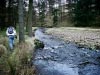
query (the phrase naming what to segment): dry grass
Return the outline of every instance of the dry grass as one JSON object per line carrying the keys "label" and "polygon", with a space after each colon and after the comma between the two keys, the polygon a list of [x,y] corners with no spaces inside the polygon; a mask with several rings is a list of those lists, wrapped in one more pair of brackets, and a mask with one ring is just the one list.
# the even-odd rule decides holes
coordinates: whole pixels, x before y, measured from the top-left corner
{"label": "dry grass", "polygon": [[2,45],[0,45],[0,57],[6,53],[7,51],[6,47]]}
{"label": "dry grass", "polygon": [[[34,70],[34,67],[32,66],[32,57],[33,57],[33,52],[34,50],[33,50],[33,47],[34,45],[32,45],[32,42],[30,42],[30,40],[32,41],[33,39],[32,38],[28,38],[26,41],[28,42],[25,42],[25,43],[17,44],[16,48],[15,49],[10,58],[10,60],[13,60],[11,62],[13,64],[12,62],[14,62],[15,63],[16,62],[16,64],[14,64],[14,66],[12,66],[16,68],[16,72],[18,75],[34,75],[35,70]],[[15,66],[16,66],[16,67]]]}
{"label": "dry grass", "polygon": [[[14,52],[9,52],[11,51],[7,50],[6,45],[8,44],[7,37],[6,39],[0,38],[0,42],[1,46],[0,44],[0,50],[1,54],[0,55],[5,54],[1,57],[0,58],[0,70],[3,70],[1,71],[6,73],[6,75],[34,75],[35,71],[35,69],[33,65],[32,64],[32,60],[34,49],[34,38],[30,38],[28,37],[25,39],[27,39],[25,43],[23,43],[19,44],[18,41],[15,45],[15,47],[13,51]],[[1,72],[0,75],[2,75]]]}
{"label": "dry grass", "polygon": [[6,47],[7,49],[8,47],[8,41],[7,37],[1,37],[0,40],[0,44]]}
{"label": "dry grass", "polygon": [[100,29],[88,28],[82,28],[68,27],[61,27],[57,28],[49,28],[46,32],[49,34],[51,34],[58,37],[58,38],[63,39],[63,40],[72,42],[77,43],[77,44],[82,46],[86,46],[93,49],[100,49]]}

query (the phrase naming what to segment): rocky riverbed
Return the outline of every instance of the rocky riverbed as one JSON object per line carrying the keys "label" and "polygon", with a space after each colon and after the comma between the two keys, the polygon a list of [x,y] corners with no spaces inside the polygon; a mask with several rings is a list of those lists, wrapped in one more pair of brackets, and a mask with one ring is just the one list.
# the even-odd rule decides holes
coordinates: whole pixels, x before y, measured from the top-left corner
{"label": "rocky riverbed", "polygon": [[37,49],[35,53],[35,57],[33,61],[33,63],[36,67],[36,69],[37,75],[100,75],[100,51],[98,50],[99,51],[90,50],[87,48],[83,48],[77,47],[79,46],[73,43],[66,42],[62,40],[61,40],[56,37],[49,35],[46,34],[42,32],[42,29],[37,29],[39,30],[36,30],[35,34],[35,38],[36,38],[43,42],[45,46],[43,49]]}

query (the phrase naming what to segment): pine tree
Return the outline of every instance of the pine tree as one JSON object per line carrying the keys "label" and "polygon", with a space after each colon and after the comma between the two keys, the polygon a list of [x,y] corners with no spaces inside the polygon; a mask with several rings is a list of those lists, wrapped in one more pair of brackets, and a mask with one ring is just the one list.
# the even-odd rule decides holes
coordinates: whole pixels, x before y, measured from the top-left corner
{"label": "pine tree", "polygon": [[45,26],[45,14],[46,10],[45,7],[46,9],[46,4],[44,0],[39,0],[39,5],[38,3],[39,9],[39,19],[41,28],[43,26]]}
{"label": "pine tree", "polygon": [[6,27],[7,27],[5,22],[6,14],[6,0],[0,0],[0,30],[2,30]]}
{"label": "pine tree", "polygon": [[75,26],[91,26],[92,25],[94,20],[95,20],[95,16],[94,11],[91,10],[93,10],[92,6],[93,2],[93,0],[79,0],[79,2],[78,0],[74,9],[74,13],[75,17],[74,15]]}

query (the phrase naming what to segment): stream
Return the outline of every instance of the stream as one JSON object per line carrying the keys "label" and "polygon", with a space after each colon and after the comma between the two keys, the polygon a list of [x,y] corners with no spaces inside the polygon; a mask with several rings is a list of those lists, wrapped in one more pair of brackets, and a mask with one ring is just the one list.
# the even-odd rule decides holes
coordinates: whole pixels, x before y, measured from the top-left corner
{"label": "stream", "polygon": [[42,49],[37,49],[35,52],[35,56],[33,62],[33,63],[36,67],[36,71],[37,75],[100,75],[100,51],[89,50],[88,48],[79,48],[78,45],[77,45],[73,43],[66,42],[62,40],[61,40],[56,37],[49,35],[45,34],[43,29],[37,29],[35,32],[35,38],[36,38],[44,43],[45,47]]}

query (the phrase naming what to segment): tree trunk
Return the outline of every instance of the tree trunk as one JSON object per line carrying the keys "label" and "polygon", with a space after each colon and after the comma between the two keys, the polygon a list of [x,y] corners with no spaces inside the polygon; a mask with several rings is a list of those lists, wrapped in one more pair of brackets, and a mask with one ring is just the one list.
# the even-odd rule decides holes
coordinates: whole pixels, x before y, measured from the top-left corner
{"label": "tree trunk", "polygon": [[31,38],[32,36],[32,16],[33,4],[33,0],[29,0],[29,11],[28,16],[29,14],[28,21],[28,34]]}
{"label": "tree trunk", "polygon": [[24,34],[24,21],[23,14],[24,16],[23,11],[23,0],[18,0],[19,2],[19,6],[18,4],[19,13],[18,11],[19,15],[19,43],[21,43],[25,41]]}
{"label": "tree trunk", "polygon": [[25,20],[26,32],[28,32],[28,12],[26,10],[25,16]]}

